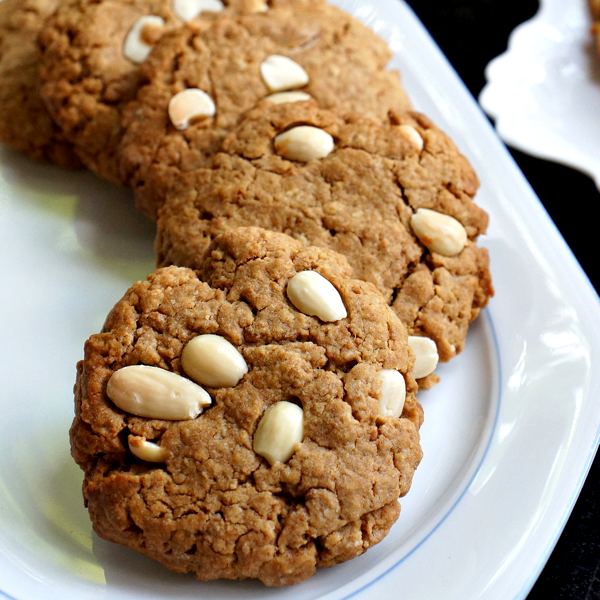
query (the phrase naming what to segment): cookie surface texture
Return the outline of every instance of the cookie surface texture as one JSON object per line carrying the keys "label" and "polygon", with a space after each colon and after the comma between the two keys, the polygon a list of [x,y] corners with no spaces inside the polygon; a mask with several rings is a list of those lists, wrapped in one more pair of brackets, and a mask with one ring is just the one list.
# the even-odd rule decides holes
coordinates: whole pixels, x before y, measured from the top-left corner
{"label": "cookie surface texture", "polygon": [[[314,574],[317,566],[328,567],[361,554],[385,536],[401,511],[397,500],[407,492],[421,457],[419,434],[423,411],[415,398],[416,384],[411,374],[412,355],[408,349],[406,329],[371,285],[350,279],[346,259],[325,249],[308,247],[284,235],[248,228],[233,230],[215,241],[201,271],[170,267],[154,272],[143,282],[135,283],[109,314],[102,333],[91,337],[85,345],[85,359],[79,363],[76,390],[76,414],[71,431],[72,455],[85,472],[83,492],[96,532],[106,539],[128,546],[179,572],[192,572],[199,580],[257,578],[271,587],[298,583]],[[183,375],[181,353],[189,341],[204,333],[223,337],[240,352],[249,369],[237,384],[227,388],[207,388],[213,402],[196,418],[180,422],[137,417],[118,409],[105,394],[112,374],[127,366],[143,364]],[[253,451],[253,437],[266,410],[283,401],[303,408],[304,434],[288,462],[269,462]],[[306,270],[316,271],[337,288],[349,315],[330,324],[296,310],[285,295],[289,279]],[[383,368],[399,372],[406,383],[406,398],[401,416],[378,417]],[[126,444],[132,436],[157,444],[164,455],[164,465],[136,459]]]}
{"label": "cookie surface texture", "polygon": [[0,141],[10,147],[23,152],[35,159],[47,160],[68,168],[80,167],[80,162],[73,150],[51,118],[41,98],[38,85],[39,55],[36,39],[45,21],[52,13],[58,4],[58,0],[1,0],[0,9]]}
{"label": "cookie surface texture", "polygon": [[[40,72],[41,92],[49,111],[66,136],[76,147],[79,155],[87,167],[105,178],[120,183],[118,150],[122,135],[122,111],[125,105],[135,97],[139,79],[139,63],[128,54],[125,43],[132,29],[142,18],[153,17],[142,29],[138,38],[150,48],[162,34],[184,23],[174,10],[174,0],[70,0],[62,3],[40,32],[41,64]],[[201,18],[210,18],[214,13],[201,13]]]}
{"label": "cookie surface texture", "polygon": [[[273,107],[264,102],[252,110],[228,138],[212,169],[202,169],[181,178],[169,195],[158,222],[156,249],[159,265],[193,266],[206,252],[211,239],[229,228],[246,225],[259,226],[288,234],[307,243],[330,248],[348,257],[354,277],[373,283],[400,316],[412,335],[423,335],[435,340],[441,360],[446,361],[462,350],[469,325],[492,294],[487,251],[476,246],[477,237],[486,230],[488,215],[472,201],[478,185],[475,173],[451,141],[424,116],[414,113],[392,114],[387,125],[380,125],[354,115],[345,116],[318,109],[311,101]],[[427,250],[412,231],[411,217],[421,207],[448,215],[459,221],[467,233],[466,247],[456,256],[446,256]],[[275,151],[274,140],[281,132],[308,124],[331,134],[336,146],[327,157],[303,163],[287,159]],[[424,146],[420,150],[415,134]]]}
{"label": "cookie surface texture", "polygon": [[[154,220],[164,198],[165,191],[180,174],[210,165],[224,138],[236,123],[241,113],[272,93],[261,71],[264,62],[276,57],[291,59],[305,71],[309,83],[293,82],[294,90],[309,94],[324,108],[337,107],[377,119],[385,119],[389,109],[407,109],[409,102],[400,82],[398,73],[383,70],[391,55],[385,42],[350,15],[323,2],[312,0],[304,2],[276,3],[266,12],[232,18],[225,15],[209,25],[198,22],[162,38],[142,68],[145,84],[140,90],[137,100],[128,107],[125,118],[126,132],[122,153],[123,177],[135,189],[137,206]],[[169,117],[168,106],[173,96],[189,88],[197,88],[205,92],[214,102],[216,109],[214,116],[193,121],[183,130],[176,129]]]}

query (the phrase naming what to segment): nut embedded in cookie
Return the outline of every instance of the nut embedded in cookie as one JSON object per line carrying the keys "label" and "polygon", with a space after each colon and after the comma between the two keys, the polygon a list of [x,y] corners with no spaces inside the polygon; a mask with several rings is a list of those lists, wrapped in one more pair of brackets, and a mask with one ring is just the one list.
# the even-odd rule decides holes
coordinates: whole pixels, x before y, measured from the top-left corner
{"label": "nut embedded in cookie", "polygon": [[247,365],[242,355],[228,340],[221,336],[211,334],[197,335],[185,345],[181,357],[181,365],[185,372],[199,384],[214,387],[232,387],[238,384],[240,380],[248,371]]}
{"label": "nut embedded in cookie", "polygon": [[414,232],[421,242],[431,251],[449,257],[456,256],[463,250],[467,243],[468,237],[465,229],[459,221],[453,217],[440,212],[424,208],[418,208],[411,218],[411,226]]}
{"label": "nut embedded in cookie", "polygon": [[286,91],[284,92],[280,92],[268,95],[264,99],[270,102],[275,104],[292,103],[296,102],[307,101],[311,99],[311,95],[304,92],[296,91]]}
{"label": "nut embedded in cookie", "polygon": [[129,435],[128,438],[128,446],[134,456],[146,462],[161,463],[166,462],[166,453],[159,445],[153,442],[149,442],[144,438],[139,436]]}
{"label": "nut embedded in cookie", "polygon": [[176,15],[184,22],[190,21],[195,18],[203,12],[219,12],[223,11],[225,7],[221,0],[173,0],[173,9]]}
{"label": "nut embedded in cookie", "polygon": [[286,91],[305,86],[309,81],[309,77],[305,70],[297,63],[287,56],[279,55],[269,55],[260,65],[260,73],[265,83],[271,92],[279,92]]}
{"label": "nut embedded in cookie", "polygon": [[210,396],[201,387],[173,372],[152,366],[140,365],[133,365],[124,367],[115,372],[107,382],[106,393],[116,406],[127,413],[152,419],[175,420],[195,419],[201,412],[204,406],[210,405],[211,401]]}
{"label": "nut embedded in cookie", "polygon": [[327,157],[333,150],[335,145],[333,137],[327,132],[322,129],[312,126],[300,125],[292,128],[276,136],[273,141],[276,152],[287,159],[302,162],[307,162]]}
{"label": "nut embedded in cookie", "polygon": [[261,418],[256,429],[253,440],[253,448],[256,453],[266,458],[271,465],[278,461],[283,463],[288,461],[296,449],[297,444],[301,443],[304,435],[304,417],[302,408],[290,402],[280,401],[267,409]]}
{"label": "nut embedded in cookie", "polygon": [[337,321],[346,317],[347,312],[340,294],[328,280],[315,271],[302,271],[289,280],[286,292],[289,299],[296,308],[305,314],[319,317],[323,322]]}
{"label": "nut embedded in cookie", "polygon": [[197,88],[188,88],[174,95],[169,102],[168,109],[169,118],[177,130],[185,130],[195,121],[214,116],[216,109],[214,102],[206,92]]}
{"label": "nut embedded in cookie", "polygon": [[387,369],[383,369],[379,374],[382,384],[379,406],[380,404],[379,416],[390,416],[398,417],[402,412],[406,396],[406,386],[404,378],[402,374],[395,370]]}
{"label": "nut embedded in cookie", "polygon": [[408,341],[409,345],[415,356],[413,371],[415,378],[419,379],[429,376],[435,369],[439,360],[439,356],[435,342],[431,339],[425,336],[409,336]]}
{"label": "nut embedded in cookie", "polygon": [[160,33],[164,30],[165,22],[162,17],[155,15],[144,15],[137,20],[133,25],[125,38],[123,46],[123,56],[134,63],[140,64],[147,58],[153,48],[152,39],[160,37]]}

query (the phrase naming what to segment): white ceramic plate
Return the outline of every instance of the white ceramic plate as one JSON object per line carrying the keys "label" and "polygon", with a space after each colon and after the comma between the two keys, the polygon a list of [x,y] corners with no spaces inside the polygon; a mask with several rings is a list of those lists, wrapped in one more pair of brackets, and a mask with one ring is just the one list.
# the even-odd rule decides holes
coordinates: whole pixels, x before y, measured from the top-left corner
{"label": "white ceramic plate", "polygon": [[480,95],[480,103],[486,112],[495,119],[498,133],[507,144],[532,155],[556,161],[578,169],[592,176],[600,189],[600,121],[598,108],[600,104],[600,60],[590,29],[592,21],[586,0],[541,0],[541,7],[535,17],[517,27],[510,36],[507,51],[492,61],[486,68],[487,85]]}
{"label": "white ceramic plate", "polygon": [[481,112],[409,8],[396,0],[344,1],[340,3],[388,39],[415,105],[448,131],[479,172],[483,184],[477,200],[491,215],[489,234],[483,242],[489,247],[497,295],[470,331],[468,347],[460,357],[439,369],[443,382],[420,397],[427,413],[421,436],[425,454],[399,520],[385,540],[358,559],[318,573],[313,579],[289,589],[267,589],[257,582],[196,582],[192,577],[173,574],[129,550],[105,542],[93,534],[80,494],[81,474],[69,456],[68,429],[72,418],[75,366],[86,338],[100,329],[106,314],[133,281],[153,270],[153,227],[134,212],[129,194],[84,172],[74,173],[34,163],[5,149],[0,152],[0,263],[2,334],[0,342],[2,429],[0,440],[0,596],[17,600],[127,600],[152,598],[193,599],[258,598],[323,599],[400,597],[406,600],[524,597],[541,569],[574,503],[597,446],[600,422],[599,377],[590,367],[598,362],[600,310],[597,297],[541,206]]}

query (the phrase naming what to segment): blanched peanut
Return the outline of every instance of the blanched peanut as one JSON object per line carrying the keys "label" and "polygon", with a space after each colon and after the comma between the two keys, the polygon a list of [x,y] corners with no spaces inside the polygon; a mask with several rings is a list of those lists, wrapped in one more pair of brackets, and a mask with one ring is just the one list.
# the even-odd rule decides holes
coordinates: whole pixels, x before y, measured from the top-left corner
{"label": "blanched peanut", "polygon": [[420,152],[423,148],[424,144],[423,139],[415,127],[410,125],[399,125],[398,129],[402,135],[412,143]]}
{"label": "blanched peanut", "polygon": [[156,367],[139,365],[121,368],[112,375],[107,385],[107,394],[114,404],[126,412],[142,417],[153,419],[178,420],[186,420],[195,418],[202,412],[203,407],[211,404],[211,399],[208,393],[195,383],[175,373]]}
{"label": "blanched peanut", "polygon": [[191,20],[198,16],[201,13],[206,11],[211,12],[221,12],[224,8],[224,4],[219,0],[173,0],[173,11],[179,18],[186,22]]}
{"label": "blanched peanut", "polygon": [[405,401],[406,393],[406,387],[404,378],[402,374],[396,370],[384,369],[379,372],[379,377],[382,383],[379,402],[380,407],[379,412],[379,416],[390,416],[399,417],[402,413]]}
{"label": "blanched peanut", "polygon": [[128,443],[130,451],[138,458],[147,462],[160,463],[164,463],[166,459],[166,452],[156,443],[147,441],[144,437],[129,435],[128,438]]}
{"label": "blanched peanut", "polygon": [[280,55],[271,55],[261,63],[260,68],[261,75],[265,83],[271,92],[275,92],[293,89],[301,87],[305,85],[309,82],[309,77],[305,70],[297,63],[288,57]]}
{"label": "blanched peanut", "polygon": [[267,0],[245,0],[243,5],[244,11],[250,14],[255,13],[266,12],[269,10],[269,6]]}
{"label": "blanched peanut", "polygon": [[123,47],[123,56],[135,63],[140,63],[144,62],[152,50],[152,46],[145,41],[144,36],[144,29],[147,27],[160,28],[164,27],[165,23],[161,17],[154,15],[147,15],[139,18],[130,29],[125,39]]}
{"label": "blanched peanut", "polygon": [[290,301],[299,311],[310,316],[316,316],[323,321],[328,322],[336,321],[347,316],[347,312],[339,292],[326,278],[314,271],[302,271],[291,278],[288,283],[287,294]]}
{"label": "blanched peanut", "polygon": [[212,98],[205,92],[197,88],[189,88],[178,93],[170,99],[168,110],[169,117],[174,126],[179,130],[184,130],[188,128],[193,121],[214,116],[216,108]]}
{"label": "blanched peanut", "polygon": [[415,234],[421,242],[431,251],[448,257],[457,255],[462,251],[467,242],[467,234],[465,229],[461,223],[456,219],[448,215],[432,210],[423,208],[419,208],[411,217],[411,226]]}
{"label": "blanched peanut", "polygon": [[408,336],[408,343],[415,355],[415,362],[413,368],[413,374],[416,379],[424,377],[432,373],[438,364],[439,357],[436,344],[432,339],[422,336]]}
{"label": "blanched peanut", "polygon": [[295,103],[295,102],[311,100],[310,94],[304,92],[298,91],[287,91],[285,92],[281,92],[275,93],[265,97],[265,99],[275,104]]}
{"label": "blanched peanut", "polygon": [[185,372],[198,383],[212,387],[234,387],[248,370],[247,365],[242,355],[231,343],[221,336],[209,334],[194,337],[184,348],[181,358],[181,364]]}
{"label": "blanched peanut", "polygon": [[325,131],[316,127],[303,125],[292,128],[275,137],[274,144],[276,152],[280,155],[291,160],[302,162],[307,162],[311,160],[323,158],[329,155],[333,150],[335,145],[333,137]]}
{"label": "blanched peanut", "polygon": [[268,460],[271,465],[278,461],[285,462],[290,459],[296,449],[296,445],[302,441],[304,433],[303,409],[296,405],[285,401],[281,401],[269,407],[264,413],[255,432],[253,446],[254,451]]}

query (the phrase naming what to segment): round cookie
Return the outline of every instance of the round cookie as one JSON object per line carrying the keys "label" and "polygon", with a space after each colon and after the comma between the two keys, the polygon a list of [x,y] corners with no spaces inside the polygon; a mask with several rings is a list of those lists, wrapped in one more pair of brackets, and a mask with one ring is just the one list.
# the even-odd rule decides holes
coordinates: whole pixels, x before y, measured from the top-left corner
{"label": "round cookie", "polygon": [[[328,567],[360,555],[386,535],[400,513],[398,498],[408,491],[421,455],[418,434],[423,412],[415,397],[416,384],[411,374],[412,359],[405,328],[372,286],[349,278],[350,269],[344,258],[326,249],[308,247],[284,235],[253,228],[239,228],[214,240],[210,255],[199,272],[170,266],[133,285],[110,313],[101,334],[93,335],[85,344],[85,359],[79,363],[75,395],[76,414],[71,430],[72,455],[85,472],[83,493],[96,532],[105,539],[126,545],[179,572],[192,572],[199,580],[257,578],[269,586],[290,585],[312,576],[318,566]],[[113,380],[137,365],[190,384],[181,365],[191,341],[208,334],[227,340],[244,360],[248,371],[221,389],[204,386],[212,402],[199,416],[185,420],[165,420],[136,416],[118,408],[108,397],[120,385]],[[303,412],[303,432],[288,459],[268,460],[254,451],[267,410],[286,402]],[[303,313],[289,301],[289,283],[297,274],[313,271],[329,281],[341,297],[348,316],[329,323]],[[382,380],[390,372],[406,384],[405,402],[399,416],[379,416],[381,402],[386,394]],[[138,458],[144,445],[153,449]]]}
{"label": "round cookie", "polygon": [[38,34],[48,16],[53,12],[58,4],[58,0],[1,0],[0,5],[0,142],[14,149],[24,152],[34,159],[48,160],[67,168],[75,168],[81,165],[70,144],[66,141],[48,113],[39,94],[38,81],[39,55],[36,40]]}
{"label": "round cookie", "polygon": [[[162,27],[152,21],[140,30],[140,38],[149,49],[163,33],[183,24],[184,9],[191,9],[190,17],[198,10],[209,7],[200,13],[202,18],[210,20],[219,13],[211,12],[221,4],[220,0],[199,1],[191,0],[70,0],[62,3],[40,32],[39,42],[42,53],[40,71],[41,93],[50,113],[65,135],[75,146],[79,155],[86,166],[105,178],[120,183],[118,150],[122,135],[122,111],[124,106],[135,97],[139,79],[139,61],[144,57],[126,50],[125,42],[140,18],[151,16],[164,20]],[[263,9],[264,3],[260,0],[232,0],[230,10]]]}
{"label": "round cookie", "polygon": [[[416,113],[390,113],[390,121],[383,126],[352,114],[341,115],[318,109],[312,101],[288,105],[259,104],[224,141],[224,152],[216,156],[212,169],[199,169],[180,178],[169,194],[160,215],[155,247],[158,265],[194,266],[207,252],[211,239],[228,229],[248,224],[282,232],[310,244],[330,248],[348,257],[354,277],[373,283],[398,313],[412,335],[428,336],[436,342],[440,360],[447,361],[463,349],[468,327],[492,294],[487,251],[476,246],[477,236],[485,232],[488,215],[472,201],[479,183],[473,170],[448,137],[423,116]],[[464,249],[452,257],[425,248],[412,229],[412,215],[422,207],[451,216],[466,233]],[[301,162],[277,154],[273,143],[277,135],[298,125],[311,125],[331,134],[335,145],[326,158]],[[423,388],[433,382],[422,381]]]}
{"label": "round cookie", "polygon": [[[312,96],[324,109],[333,107],[354,111],[374,119],[386,119],[388,110],[408,109],[410,105],[397,73],[383,70],[391,55],[385,42],[347,13],[325,3],[312,1],[272,7],[268,12],[234,18],[223,16],[210,24],[196,22],[163,37],[141,69],[146,85],[140,89],[137,99],[128,106],[124,121],[127,131],[123,141],[122,154],[123,178],[135,189],[136,205],[146,214],[155,220],[167,189],[180,174],[210,165],[224,138],[236,123],[241,113],[280,88],[266,79],[262,69],[273,57],[291,59],[294,63],[283,66],[287,76],[300,65],[309,80],[299,78],[281,86],[283,90],[290,88]],[[190,88],[196,88],[206,93],[214,102],[215,113],[203,119],[195,119],[179,130],[168,114],[170,102],[178,94]]]}

